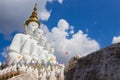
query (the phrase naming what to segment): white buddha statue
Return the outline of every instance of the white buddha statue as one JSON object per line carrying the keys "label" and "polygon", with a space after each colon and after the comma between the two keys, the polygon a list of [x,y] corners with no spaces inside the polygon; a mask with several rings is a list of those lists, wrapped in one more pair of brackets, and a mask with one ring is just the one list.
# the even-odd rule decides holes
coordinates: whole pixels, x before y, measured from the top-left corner
{"label": "white buddha statue", "polygon": [[54,54],[55,53],[55,49],[54,48],[50,48],[49,50],[49,54]]}
{"label": "white buddha statue", "polygon": [[49,54],[54,54],[55,51],[54,48],[53,49],[49,43],[46,43],[45,48],[45,49],[49,51]]}
{"label": "white buddha statue", "polygon": [[[34,38],[32,37],[35,30],[38,29],[39,25],[40,26],[39,20],[38,22],[37,11],[36,13],[37,9],[36,6],[37,6],[35,3],[34,12],[33,10],[32,14],[29,19],[25,22],[25,27],[24,25],[25,29],[25,32],[26,34],[19,33],[15,35],[11,43],[9,48],[9,52],[8,57],[9,57],[9,61],[12,63],[10,59],[12,59],[12,55],[17,54],[17,55],[22,53],[21,52],[21,51],[26,40],[30,38]],[[16,60],[11,60],[14,61]]]}
{"label": "white buddha statue", "polygon": [[10,53],[9,53],[7,58],[6,63],[7,64],[9,65],[18,63],[22,58],[23,56],[17,53],[12,52]]}
{"label": "white buddha statue", "polygon": [[53,49],[49,43],[47,43],[47,38],[43,36],[42,37],[40,41],[41,45],[44,46],[44,49],[49,51],[49,54],[54,54],[55,51],[54,48]]}
{"label": "white buddha statue", "polygon": [[39,29],[37,29],[33,35],[33,37],[38,43],[40,41],[43,35],[43,30]]}
{"label": "white buddha statue", "polygon": [[47,43],[47,38],[43,36],[42,37],[40,41],[39,40],[40,44],[41,45],[45,47]]}
{"label": "white buddha statue", "polygon": [[30,56],[31,58],[32,59],[36,61],[34,62],[37,62],[39,58],[39,52],[42,52],[43,48],[42,46],[38,45],[39,44],[38,41],[41,37],[43,33],[43,31],[39,29],[35,30],[35,33],[33,34],[33,38],[30,38],[26,40],[21,51],[21,53],[23,56],[23,58],[25,62],[29,60],[28,59],[26,56]]}
{"label": "white buddha statue", "polygon": [[44,49],[43,48],[45,47],[42,47],[42,50],[40,50],[41,45],[40,47],[39,45],[37,53],[40,54],[36,57],[38,57],[38,62],[43,65],[47,65],[48,63],[48,59],[47,58],[49,51]]}

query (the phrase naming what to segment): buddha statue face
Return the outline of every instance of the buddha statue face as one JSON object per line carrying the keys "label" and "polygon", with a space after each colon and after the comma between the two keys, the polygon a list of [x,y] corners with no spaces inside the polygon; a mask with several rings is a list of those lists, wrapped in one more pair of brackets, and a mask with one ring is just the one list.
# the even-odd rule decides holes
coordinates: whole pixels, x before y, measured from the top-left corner
{"label": "buddha statue face", "polygon": [[30,22],[27,27],[27,32],[28,34],[33,35],[33,32],[37,29],[38,29],[39,26],[38,23],[37,23],[33,21],[34,22]]}
{"label": "buddha statue face", "polygon": [[46,49],[49,50],[50,50],[51,46],[48,42],[46,45]]}
{"label": "buddha statue face", "polygon": [[45,46],[47,41],[47,38],[42,36],[41,40],[42,46]]}
{"label": "buddha statue face", "polygon": [[34,38],[38,40],[41,39],[42,35],[43,35],[43,31],[39,29],[37,29],[36,31],[35,29]]}
{"label": "buddha statue face", "polygon": [[55,50],[54,48],[50,48],[50,54],[54,54]]}

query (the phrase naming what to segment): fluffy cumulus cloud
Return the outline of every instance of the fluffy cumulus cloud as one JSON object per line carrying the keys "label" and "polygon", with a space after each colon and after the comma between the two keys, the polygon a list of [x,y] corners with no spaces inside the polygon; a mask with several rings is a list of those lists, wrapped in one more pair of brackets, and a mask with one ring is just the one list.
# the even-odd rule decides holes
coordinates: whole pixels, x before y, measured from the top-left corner
{"label": "fluffy cumulus cloud", "polygon": [[17,31],[21,32],[25,31],[23,29],[23,25],[24,23],[29,17],[30,16],[33,9],[35,3],[39,4],[38,5],[38,13],[39,19],[44,20],[48,20],[51,14],[52,10],[51,8],[51,10],[47,10],[46,7],[47,3],[49,2],[58,1],[56,0],[9,0],[11,1],[5,0],[1,0],[0,3],[0,24],[1,30],[0,28],[0,33],[5,34],[5,36],[6,36],[10,35],[13,31]]}
{"label": "fluffy cumulus cloud", "polygon": [[[47,32],[45,34],[45,35],[48,39],[48,42],[50,42],[53,48],[54,46],[55,50],[55,54],[59,62],[66,62],[72,57],[76,55],[80,55],[81,57],[85,56],[94,51],[98,50],[100,48],[98,42],[93,39],[89,38],[87,34],[84,34],[82,30],[80,30],[76,33],[74,33],[74,27],[69,25],[69,24],[66,20],[62,19],[61,18],[58,22],[57,26],[55,27],[53,27],[53,28],[50,32],[47,28],[46,30],[47,26],[44,25],[44,26],[40,27]],[[66,38],[69,37],[69,34],[70,36],[72,31],[72,37],[70,38]],[[45,27],[46,28],[42,28],[44,27],[45,26]]]}
{"label": "fluffy cumulus cloud", "polygon": [[115,43],[119,43],[120,41],[120,36],[116,37],[117,36],[113,37],[112,43],[114,44]]}

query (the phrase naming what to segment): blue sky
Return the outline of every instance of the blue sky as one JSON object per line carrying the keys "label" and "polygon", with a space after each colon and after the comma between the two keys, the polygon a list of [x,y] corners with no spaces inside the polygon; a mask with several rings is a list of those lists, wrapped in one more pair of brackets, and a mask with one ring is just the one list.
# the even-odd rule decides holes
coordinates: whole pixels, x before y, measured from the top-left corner
{"label": "blue sky", "polygon": [[[41,23],[46,25],[47,26],[49,30],[51,30],[56,26],[60,19],[63,19],[68,22],[70,26],[74,26],[74,32],[76,33],[80,30],[82,30],[84,34],[87,34],[89,38],[94,39],[100,46],[98,47],[102,48],[111,45],[114,36],[119,36],[120,34],[120,4],[120,0],[63,0],[62,4],[61,2],[60,4],[59,1],[53,1],[51,0],[51,2],[46,2],[46,4],[44,6],[45,9],[40,9],[40,7],[38,7],[38,11],[39,9],[42,11],[47,10],[50,14],[49,18],[47,19],[40,19]],[[25,7],[30,11],[26,11],[25,15],[21,16],[22,12],[19,16],[22,18],[17,17],[13,15],[17,21],[18,18],[21,22],[19,24],[19,20],[18,22],[7,20],[9,16],[10,16],[13,14],[7,14],[7,13],[3,16],[2,12],[0,12],[1,13],[0,17],[0,26],[2,26],[1,30],[0,31],[0,53],[2,53],[5,48],[10,45],[10,43],[14,35],[19,32],[23,32],[23,28],[18,29],[14,27],[17,27],[17,22],[20,27],[30,15],[32,11],[31,11],[34,4],[32,0],[31,3],[31,7]],[[6,9],[7,11],[6,6],[9,7],[10,7],[9,3],[7,6],[7,1],[5,0],[6,1],[1,1],[3,6],[0,9],[0,11],[3,11],[8,12],[3,9]],[[3,23],[7,24],[11,24],[14,26],[13,28],[8,25],[3,25]],[[16,7],[19,7],[20,6],[18,2],[16,2],[14,3],[19,5]],[[16,8],[15,13],[16,11],[16,15],[18,10],[19,13],[19,9]],[[1,57],[0,60],[3,61],[4,61],[3,57]],[[9,9],[13,10],[12,7]],[[71,38],[72,38],[72,36],[68,37]],[[44,1],[42,0],[41,0],[42,2]],[[23,16],[24,19],[22,19]],[[37,4],[40,5],[42,4]],[[11,32],[8,31],[10,30]],[[37,2],[39,2],[38,0]],[[10,4],[12,4],[11,2]],[[1,54],[0,56],[2,56]],[[27,0],[26,1],[27,3]],[[14,8],[14,5],[13,6]],[[23,9],[24,11],[24,8]]]}
{"label": "blue sky", "polygon": [[52,15],[49,20],[45,23],[49,26],[54,26],[60,18],[62,18],[68,21],[71,25],[75,26],[75,31],[82,29],[85,33],[86,29],[90,30],[88,32],[88,35],[96,40],[100,43],[101,47],[105,47],[106,46],[111,45],[111,43],[113,36],[117,36],[120,35],[120,31],[119,33],[120,27],[120,4],[119,6],[120,1],[118,0],[86,0],[64,0],[63,4],[61,5],[56,5],[58,4],[51,6],[54,8],[52,8],[54,12],[52,13],[53,17]]}

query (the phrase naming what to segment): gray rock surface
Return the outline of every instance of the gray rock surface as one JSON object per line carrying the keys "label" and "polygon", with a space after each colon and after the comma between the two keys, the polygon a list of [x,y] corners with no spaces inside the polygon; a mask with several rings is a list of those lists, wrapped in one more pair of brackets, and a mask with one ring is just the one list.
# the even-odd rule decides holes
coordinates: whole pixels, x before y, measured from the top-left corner
{"label": "gray rock surface", "polygon": [[[115,44],[111,46],[104,48],[98,51],[94,52],[90,54],[85,57],[78,59],[77,61],[72,68],[66,70],[65,68],[65,80],[120,80],[120,43],[116,43],[118,44]],[[67,63],[70,65],[72,62]],[[73,61],[74,63],[74,60]]]}
{"label": "gray rock surface", "polygon": [[[73,75],[75,71],[76,65],[76,64],[78,61],[80,57],[78,56],[76,56],[72,58],[71,59],[66,65],[65,70],[64,68],[64,72],[65,76],[66,74],[65,79],[70,80],[72,80]],[[68,74],[71,73],[73,74]]]}

